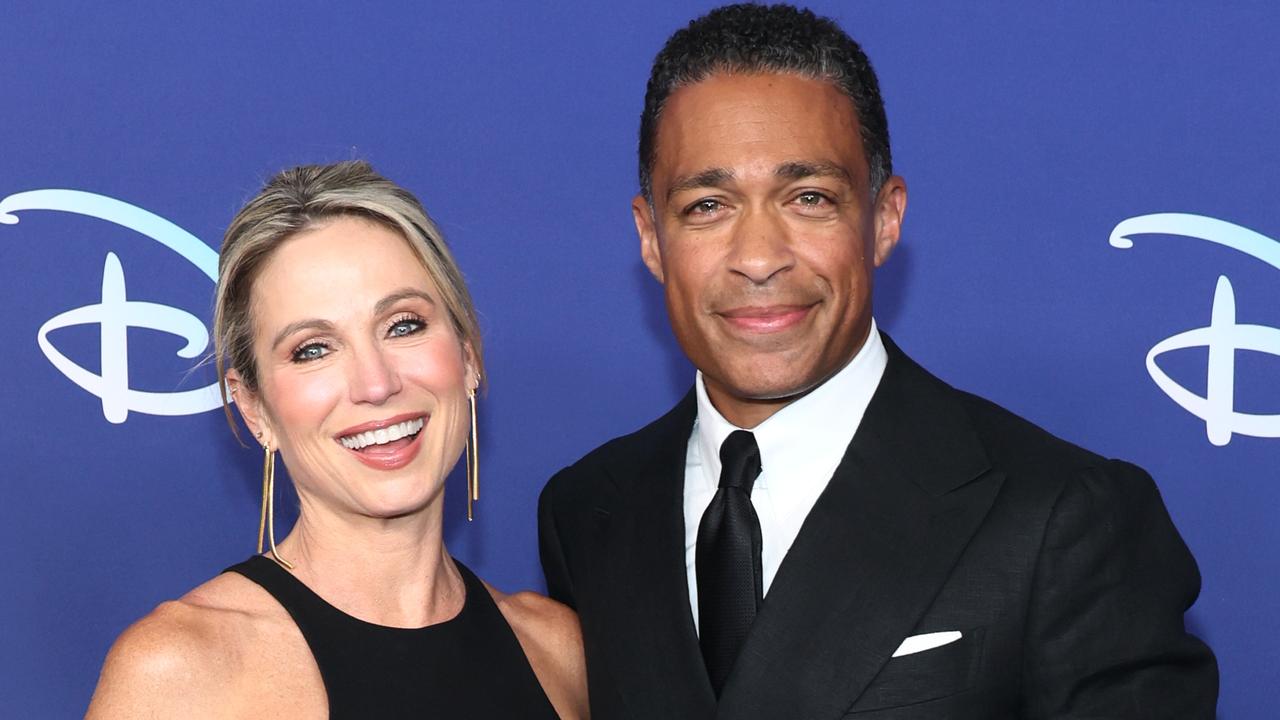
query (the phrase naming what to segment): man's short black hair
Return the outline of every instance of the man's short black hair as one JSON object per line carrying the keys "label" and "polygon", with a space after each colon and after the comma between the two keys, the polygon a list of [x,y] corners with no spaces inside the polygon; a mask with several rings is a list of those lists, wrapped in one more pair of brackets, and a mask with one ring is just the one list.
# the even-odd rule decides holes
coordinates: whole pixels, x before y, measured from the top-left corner
{"label": "man's short black hair", "polygon": [[832,20],[790,5],[735,4],[715,9],[673,34],[655,59],[647,87],[640,127],[639,156],[639,176],[642,194],[652,204],[652,170],[655,159],[656,127],[670,93],[682,87],[704,80],[714,74],[788,73],[831,82],[852,100],[860,126],[863,149],[870,169],[870,189],[874,195],[892,173],[888,126],[875,72],[861,47]]}

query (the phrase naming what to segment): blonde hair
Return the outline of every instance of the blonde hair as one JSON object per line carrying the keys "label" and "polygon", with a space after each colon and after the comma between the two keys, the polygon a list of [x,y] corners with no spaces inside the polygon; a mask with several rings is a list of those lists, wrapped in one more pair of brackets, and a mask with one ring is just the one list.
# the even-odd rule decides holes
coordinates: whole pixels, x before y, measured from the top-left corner
{"label": "blonde hair", "polygon": [[380,175],[366,161],[347,161],[325,165],[304,165],[280,172],[235,215],[224,236],[219,259],[219,276],[214,307],[214,338],[216,365],[224,409],[234,432],[236,427],[230,408],[226,374],[229,367],[236,370],[242,383],[251,391],[258,391],[258,367],[253,353],[252,288],[263,266],[281,244],[292,236],[338,217],[354,216],[382,224],[403,236],[434,284],[459,340],[470,350],[469,358],[479,378],[484,378],[482,344],[474,306],[461,273],[440,232],[419,201],[410,192]]}

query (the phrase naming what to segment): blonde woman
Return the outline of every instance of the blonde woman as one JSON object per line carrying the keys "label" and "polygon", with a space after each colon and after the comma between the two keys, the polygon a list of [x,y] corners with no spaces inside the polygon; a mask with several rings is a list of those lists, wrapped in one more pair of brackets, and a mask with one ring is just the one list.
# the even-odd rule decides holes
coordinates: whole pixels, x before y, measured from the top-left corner
{"label": "blonde woman", "polygon": [[268,502],[276,452],[293,478],[301,507],[296,525],[281,542],[155,610],[123,633],[109,654],[88,713],[90,718],[369,717],[586,717],[585,675],[578,619],[570,609],[534,593],[503,594],[484,584],[447,553],[442,536],[443,481],[462,455],[472,424],[473,398],[483,376],[481,341],[469,293],[442,237],[415,197],[360,162],[293,168],[275,177],[234,218],[223,242],[215,314],[216,354],[225,389],[264,452],[264,507]]}

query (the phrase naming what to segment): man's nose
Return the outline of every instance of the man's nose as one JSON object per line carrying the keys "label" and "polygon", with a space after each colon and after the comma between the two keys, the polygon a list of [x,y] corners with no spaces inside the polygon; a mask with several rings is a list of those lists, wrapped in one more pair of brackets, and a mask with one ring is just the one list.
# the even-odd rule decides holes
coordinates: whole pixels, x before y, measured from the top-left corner
{"label": "man's nose", "polygon": [[398,369],[385,350],[375,343],[363,348],[354,348],[353,353],[353,361],[349,371],[349,394],[352,401],[359,403],[381,404],[400,391],[401,387]]}
{"label": "man's nose", "polygon": [[793,267],[795,259],[792,249],[792,239],[785,223],[775,210],[764,208],[753,208],[743,215],[734,229],[728,260],[728,270],[746,277],[756,284],[765,284],[777,275]]}

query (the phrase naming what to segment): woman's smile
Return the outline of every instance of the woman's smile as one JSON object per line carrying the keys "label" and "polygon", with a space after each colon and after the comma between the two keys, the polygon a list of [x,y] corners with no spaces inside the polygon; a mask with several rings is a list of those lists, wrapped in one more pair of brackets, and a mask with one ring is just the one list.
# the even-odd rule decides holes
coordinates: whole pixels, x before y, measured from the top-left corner
{"label": "woman's smile", "polygon": [[405,419],[400,417],[370,422],[345,430],[336,438],[337,442],[367,466],[381,470],[394,470],[409,464],[417,455],[421,447],[419,439],[425,426],[429,421],[429,415],[414,414]]}

